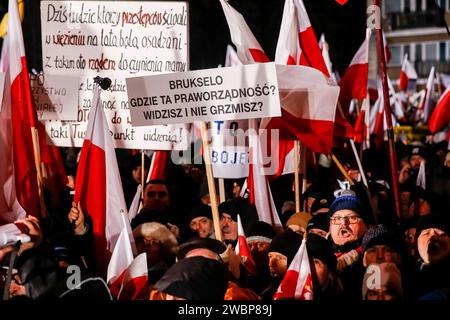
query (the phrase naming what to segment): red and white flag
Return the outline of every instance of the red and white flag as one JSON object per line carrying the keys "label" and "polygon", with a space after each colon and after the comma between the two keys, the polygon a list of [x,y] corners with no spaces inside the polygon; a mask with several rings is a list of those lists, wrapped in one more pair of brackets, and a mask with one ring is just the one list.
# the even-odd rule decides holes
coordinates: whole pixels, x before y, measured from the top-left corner
{"label": "red and white flag", "polygon": [[435,71],[435,67],[433,66],[430,71],[430,72],[425,90],[426,90],[425,97],[422,104],[420,108],[419,115],[422,120],[425,124],[430,116],[432,100],[432,96],[434,92]]}
{"label": "red and white flag", "polygon": [[292,140],[296,138],[302,141],[311,151],[328,154],[330,153],[333,145],[334,125],[337,101],[339,93],[339,87],[330,84],[328,80],[322,73],[315,69],[309,67],[299,66],[286,66],[276,65],[280,97],[282,117],[266,118],[262,119],[261,125],[261,129],[280,129],[280,139],[288,139],[290,134]]}
{"label": "red and white flag", "polygon": [[248,246],[245,234],[243,229],[241,220],[240,215],[237,215],[238,231],[238,242],[236,248],[236,254],[243,258],[243,264],[248,271],[251,275],[256,276],[256,265],[249,249]]}
{"label": "red and white flag", "polygon": [[323,33],[319,41],[319,46],[322,52],[322,55],[329,74],[330,74],[331,79],[335,81],[336,84],[337,82],[335,75],[332,71],[332,64],[331,59],[329,53],[329,47],[328,43],[325,38],[325,36]]}
{"label": "red and white flag", "polygon": [[416,72],[413,66],[408,59],[408,54],[405,54],[403,62],[399,80],[399,90],[404,92],[409,91],[415,91],[415,88],[408,90],[408,86],[412,81],[416,81],[418,77]]}
{"label": "red and white flag", "polygon": [[[75,202],[80,201],[83,209],[92,218],[97,272],[101,275],[107,274],[107,282],[116,277],[130,265],[135,249],[129,220],[124,218],[127,211],[115,151],[104,111],[100,99],[100,91],[97,84],[94,89],[93,101],[89,116],[85,137],[81,151],[75,183]],[[125,250],[115,255],[118,259],[110,260],[116,246]]]}
{"label": "red and white flag", "polygon": [[306,240],[303,239],[301,246],[293,259],[278,289],[273,298],[273,300],[289,299],[302,300],[313,300],[312,276],[306,246]]}
{"label": "red and white flag", "polygon": [[231,45],[227,45],[226,55],[225,62],[225,67],[235,66],[242,65],[242,62],[240,61],[236,51],[234,49]]}
{"label": "red and white flag", "polygon": [[367,94],[368,82],[368,68],[369,46],[370,37],[371,33],[370,29],[366,29],[366,38],[354,56],[349,66],[338,84],[341,88],[339,99],[343,108],[344,113],[347,113],[350,102],[353,99],[365,99]]}
{"label": "red and white flag", "polygon": [[306,10],[302,0],[286,0],[285,3],[278,41],[277,45],[275,62],[280,64],[295,65],[302,65],[314,68],[322,72],[326,77],[330,76],[313,30]]}
{"label": "red and white flag", "polygon": [[33,102],[27,65],[22,31],[17,2],[16,0],[9,0],[8,42],[9,48],[9,73],[11,105],[13,163],[16,195],[18,202],[27,214],[38,216],[39,201],[37,179],[36,165],[33,146],[32,128],[36,128],[37,118]]}
{"label": "red and white flag", "polygon": [[345,5],[349,0],[334,0],[341,5]]}
{"label": "red and white flag", "polygon": [[431,133],[435,133],[439,131],[450,122],[450,88],[448,88],[442,95],[437,104],[429,120],[428,126]]}
{"label": "red and white flag", "polygon": [[247,181],[247,188],[249,192],[249,200],[251,204],[255,205],[259,218],[259,220],[270,224],[275,227],[281,227],[282,225],[277,212],[267,178],[264,174],[263,162],[261,147],[256,119],[249,119],[249,157],[250,161],[249,166],[249,175]]}
{"label": "red and white flag", "polygon": [[[26,213],[17,200],[16,193],[13,170],[13,142],[11,116],[11,91],[6,89],[3,92],[2,106],[0,106],[0,154],[3,156],[0,156],[0,225],[13,222],[19,219],[25,218]],[[2,72],[8,74],[9,62],[9,52],[8,37],[6,37],[3,42],[1,63],[0,63]],[[7,75],[5,78],[5,88],[10,88],[11,81]]]}
{"label": "red and white flag", "polygon": [[154,151],[149,171],[148,177],[146,181],[147,182],[154,179],[163,180],[165,179],[165,172],[168,153],[167,151]]}
{"label": "red and white flag", "polygon": [[137,256],[131,263],[110,286],[111,294],[118,300],[148,300],[150,292],[150,287],[148,281],[147,253],[145,252]]}
{"label": "red and white flag", "polygon": [[227,0],[220,0],[230,31],[231,39],[234,45],[236,46],[239,59],[243,64],[249,64],[257,62],[269,62],[269,60],[258,42],[251,31],[242,15],[238,12],[230,5],[228,4]]}

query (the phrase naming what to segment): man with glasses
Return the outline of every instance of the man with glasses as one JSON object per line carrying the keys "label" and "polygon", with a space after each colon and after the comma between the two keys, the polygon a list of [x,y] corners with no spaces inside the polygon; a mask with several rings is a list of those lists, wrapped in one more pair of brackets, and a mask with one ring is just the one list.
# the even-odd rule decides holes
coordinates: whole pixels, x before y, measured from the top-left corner
{"label": "man with glasses", "polygon": [[364,275],[364,268],[362,262],[362,257],[363,251],[361,245],[361,241],[370,223],[370,218],[360,199],[350,189],[342,193],[340,197],[336,198],[329,208],[328,217],[330,224],[329,230],[333,246],[334,252],[337,258],[337,270],[340,275],[344,288],[344,293],[348,295],[348,299],[361,300],[361,291],[362,279]]}

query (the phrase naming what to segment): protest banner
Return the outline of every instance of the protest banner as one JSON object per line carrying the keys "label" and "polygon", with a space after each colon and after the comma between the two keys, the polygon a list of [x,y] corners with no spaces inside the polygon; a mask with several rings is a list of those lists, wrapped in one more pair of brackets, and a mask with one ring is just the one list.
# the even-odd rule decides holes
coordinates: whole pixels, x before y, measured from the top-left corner
{"label": "protest banner", "polygon": [[214,178],[222,178],[233,179],[246,177],[248,176],[249,160],[248,149],[245,142],[247,137],[246,133],[248,128],[248,121],[244,120],[236,120],[232,121],[217,121],[211,122],[211,138],[212,140],[210,149],[211,151],[211,159],[213,174]]}
{"label": "protest banner", "polygon": [[[87,118],[91,105],[95,76],[108,77],[112,80],[111,86],[100,94],[114,140],[115,147],[120,148],[170,150],[174,143],[159,141],[155,144],[151,136],[157,131],[156,135],[167,135],[180,127],[159,127],[133,128],[130,121],[125,79],[129,76],[141,76],[161,73],[182,72],[189,69],[187,58],[188,54],[188,10],[187,3],[166,1],[162,2],[80,1],[41,1],[42,53],[44,74],[63,75],[69,74],[80,78],[79,87],[79,100],[77,121],[73,123],[54,121],[46,123],[47,134],[56,146],[81,146],[87,123]],[[181,145],[177,145],[176,149],[186,149],[186,140]],[[51,131],[61,133],[58,137],[52,136]]]}
{"label": "protest banner", "polygon": [[30,80],[31,88],[36,107],[37,116],[39,120],[76,120],[78,111],[78,93],[79,77],[73,77],[45,74],[30,74]]}
{"label": "protest banner", "polygon": [[275,63],[265,63],[222,68],[210,69],[187,72],[140,77],[130,77],[126,79],[131,119],[133,126],[140,126],[173,123],[187,123],[195,121],[231,120],[281,116],[281,114]]}

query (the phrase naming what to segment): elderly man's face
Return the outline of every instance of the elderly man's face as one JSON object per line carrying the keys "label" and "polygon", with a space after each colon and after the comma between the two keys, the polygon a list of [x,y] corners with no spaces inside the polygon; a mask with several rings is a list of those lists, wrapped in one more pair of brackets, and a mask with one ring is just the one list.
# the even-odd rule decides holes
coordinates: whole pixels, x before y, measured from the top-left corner
{"label": "elderly man's face", "polygon": [[444,259],[450,255],[450,237],[443,231],[439,229],[435,228],[430,228],[422,231],[418,238],[417,242],[419,254],[422,259],[426,264],[430,264],[438,262]]}
{"label": "elderly man's face", "polygon": [[284,276],[287,270],[287,257],[284,255],[277,252],[269,252],[268,256],[269,258],[269,267],[270,275],[274,278],[278,278]]}
{"label": "elderly man's face", "polygon": [[234,221],[230,215],[226,213],[222,213],[220,223],[222,233],[224,241],[225,240],[232,240],[232,241],[236,240],[238,235],[238,231],[237,222]]}
{"label": "elderly man's face", "polygon": [[367,230],[366,226],[362,219],[353,210],[343,209],[345,210],[340,210],[334,213],[330,220],[330,233],[333,240],[335,244],[339,245],[343,245],[347,243],[355,241],[359,239],[364,235]]}
{"label": "elderly man's face", "polygon": [[147,185],[144,194],[143,205],[145,209],[164,211],[168,209],[170,202],[169,197],[169,193],[166,185],[162,184],[152,184]]}
{"label": "elderly man's face", "polygon": [[267,266],[268,264],[268,252],[270,245],[270,243],[265,241],[254,240],[252,241],[248,241],[248,246],[252,256],[257,266]]}

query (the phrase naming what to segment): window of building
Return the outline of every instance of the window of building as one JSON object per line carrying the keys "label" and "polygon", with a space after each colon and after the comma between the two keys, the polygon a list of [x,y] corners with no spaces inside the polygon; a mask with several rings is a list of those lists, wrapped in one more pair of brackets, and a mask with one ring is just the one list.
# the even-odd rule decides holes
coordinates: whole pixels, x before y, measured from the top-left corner
{"label": "window of building", "polygon": [[403,48],[403,57],[406,54],[408,54],[408,60],[412,61],[411,60],[410,47],[409,43],[408,45],[404,45]]}
{"label": "window of building", "polygon": [[446,56],[446,42],[440,42],[439,45],[439,61],[441,62],[445,62],[447,57]]}
{"label": "window of building", "polygon": [[425,46],[425,60],[428,61],[434,61],[438,60],[438,56],[437,43],[426,43]]}
{"label": "window of building", "polygon": [[416,44],[415,47],[416,45],[415,52],[415,61],[422,61],[422,44]]}
{"label": "window of building", "polygon": [[390,13],[401,12],[402,10],[402,0],[391,0],[389,1],[385,1],[383,2],[385,7],[385,13]]}
{"label": "window of building", "polygon": [[391,60],[389,65],[392,66],[400,66],[402,62],[402,49],[400,45],[390,45],[389,47],[391,54]]}

